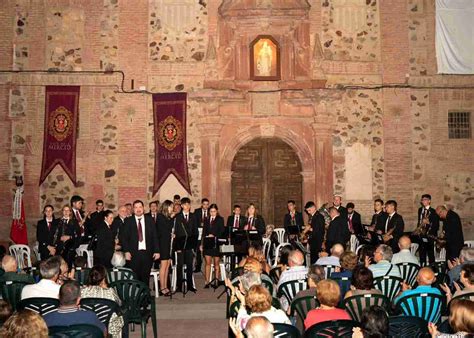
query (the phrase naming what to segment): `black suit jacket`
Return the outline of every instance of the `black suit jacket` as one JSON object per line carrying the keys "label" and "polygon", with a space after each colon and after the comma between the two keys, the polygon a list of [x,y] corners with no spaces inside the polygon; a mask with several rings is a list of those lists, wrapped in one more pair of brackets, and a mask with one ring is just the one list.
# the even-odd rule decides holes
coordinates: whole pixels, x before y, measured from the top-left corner
{"label": "black suit jacket", "polygon": [[50,229],[48,229],[48,225],[46,219],[44,218],[39,220],[37,224],[37,228],[36,232],[37,240],[39,244],[39,252],[42,260],[47,259],[50,255],[47,246],[53,246],[57,243],[54,243],[54,236],[56,232],[57,226],[58,221],[53,218]]}
{"label": "black suit jacket", "polygon": [[[158,211],[155,215],[154,224],[156,225],[159,212],[158,214]],[[152,213],[150,212],[144,214],[149,217],[153,220]]]}
{"label": "black suit jacket", "polygon": [[185,242],[186,245],[184,249],[194,249],[198,244],[198,240],[199,234],[197,222],[195,216],[190,212],[188,217],[188,221],[186,222],[183,212],[176,215],[176,226],[175,233],[176,241],[174,241],[176,245],[176,250],[182,250]]}
{"label": "black suit jacket", "polygon": [[[70,251],[77,249],[81,243],[82,238],[79,225],[75,217],[71,217],[67,223],[62,219],[58,219],[57,224],[58,228],[58,234],[56,242],[57,250],[57,254],[60,254],[63,250]],[[68,241],[63,242],[59,239],[64,235],[72,237]]]}
{"label": "black suit jacket", "polygon": [[338,209],[339,212],[343,219],[347,219],[347,215],[348,213],[346,208],[341,205]]}
{"label": "black suit jacket", "polygon": [[388,216],[386,212],[382,211],[379,213],[374,213],[372,218],[371,225],[375,225],[375,231],[380,231],[385,232],[385,227],[386,221]]}
{"label": "black suit jacket", "polygon": [[[138,251],[138,232],[137,223],[134,215],[125,219],[122,233],[120,237],[123,239],[122,248],[123,252],[130,252],[133,260],[136,255]],[[155,253],[159,253],[159,247],[157,234],[156,227],[151,217],[143,215],[141,222],[145,227],[146,252],[151,256]]]}
{"label": "black suit jacket", "polygon": [[[205,220],[202,219],[203,211],[202,207],[197,209],[195,209],[194,214],[193,212],[196,222],[196,223],[198,227],[202,227]],[[210,216],[209,213],[209,209],[207,209],[207,218],[211,217]]]}
{"label": "black suit jacket", "polygon": [[[359,235],[363,233],[364,229],[363,229],[361,220],[361,216],[357,211],[353,211],[352,219],[352,223],[353,229],[355,235]],[[348,228],[349,226],[349,213],[346,217]]]}
{"label": "black suit jacket", "polygon": [[312,250],[317,252],[321,251],[323,240],[324,242],[325,224],[325,220],[323,215],[317,212],[311,217],[310,215],[309,223],[311,226],[312,230],[311,234],[309,238],[309,243]]}
{"label": "black suit jacket", "polygon": [[[427,224],[428,230],[428,234],[430,235],[437,236],[439,229],[439,224],[440,220],[438,215],[436,213],[435,209],[430,207],[429,210],[429,219],[430,223],[429,227]],[[418,210],[418,225],[420,225],[422,220],[422,213],[424,208],[420,207]]]}
{"label": "black suit jacket", "polygon": [[449,210],[443,223],[443,229],[445,233],[447,255],[447,259],[453,259],[458,257],[461,250],[464,245],[464,240],[462,227],[461,220],[459,216],[455,211]]}
{"label": "black suit jacket", "polygon": [[215,219],[213,223],[211,225],[210,218],[204,223],[202,239],[210,234],[211,234],[218,238],[226,238],[226,233],[225,235],[226,230],[224,224],[224,218],[218,215]]}
{"label": "black suit jacket", "polygon": [[123,239],[122,238],[122,232],[124,228],[125,224],[125,218],[123,222],[120,217],[121,216],[116,216],[113,221],[112,226],[112,228],[114,232],[114,236],[117,236],[118,234],[119,243],[122,243]]}
{"label": "black suit jacket", "polygon": [[[246,217],[243,215],[239,215],[239,225],[238,229],[242,230],[245,226],[247,221]],[[232,215],[227,218],[227,226],[229,229],[234,227],[235,215]]]}
{"label": "black suit jacket", "polygon": [[249,224],[250,218],[247,218],[247,221],[245,225],[244,224],[244,228],[248,225],[255,228],[258,232],[261,236],[262,235],[265,233],[266,229],[265,221],[261,215],[258,215],[252,219],[251,222],[253,224]]}
{"label": "black suit jacket", "polygon": [[331,221],[327,230],[326,239],[326,250],[330,250],[333,245],[338,243],[343,245],[345,247],[350,238],[350,233],[348,228],[346,219],[339,215]]}
{"label": "black suit jacket", "polygon": [[[395,253],[399,251],[398,242],[399,238],[403,235],[404,229],[404,222],[403,218],[400,214],[396,213],[390,218],[390,215],[388,215],[389,220],[387,226],[387,232],[394,228],[396,229],[392,232],[392,234],[393,238],[386,243],[387,244],[391,246],[394,253]],[[384,226],[383,232],[385,233],[385,228]]]}
{"label": "black suit jacket", "polygon": [[98,227],[96,231],[97,239],[97,245],[94,251],[94,255],[104,261],[110,262],[111,259],[115,250],[115,237],[114,230],[111,224],[110,229],[105,222],[102,222]]}
{"label": "black suit jacket", "polygon": [[[301,231],[304,226],[304,222],[302,213],[297,211],[295,213],[295,222],[298,227],[299,227],[300,231]],[[286,231],[287,234],[288,232],[287,228],[291,226],[291,217],[290,213],[286,213],[284,217],[284,227]]]}

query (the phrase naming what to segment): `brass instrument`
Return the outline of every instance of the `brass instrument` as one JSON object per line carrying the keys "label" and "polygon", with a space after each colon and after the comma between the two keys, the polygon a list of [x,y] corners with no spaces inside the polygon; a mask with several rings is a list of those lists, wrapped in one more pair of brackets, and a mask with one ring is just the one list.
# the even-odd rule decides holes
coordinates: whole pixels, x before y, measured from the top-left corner
{"label": "brass instrument", "polygon": [[431,239],[435,242],[436,250],[439,251],[446,246],[445,232],[443,230],[440,236],[430,235],[425,236]]}
{"label": "brass instrument", "polygon": [[426,236],[427,232],[428,232],[430,227],[431,227],[431,223],[430,218],[431,212],[428,208],[427,212],[424,212],[418,226],[417,227],[412,233],[412,235],[417,236]]}
{"label": "brass instrument", "polygon": [[382,236],[384,243],[386,243],[392,239],[392,233],[395,231],[396,227],[394,227],[389,230],[388,230],[386,234],[382,235]]}
{"label": "brass instrument", "polygon": [[305,225],[299,236],[299,239],[301,243],[305,244],[308,242],[310,233],[312,232],[312,227],[310,223],[309,223]]}

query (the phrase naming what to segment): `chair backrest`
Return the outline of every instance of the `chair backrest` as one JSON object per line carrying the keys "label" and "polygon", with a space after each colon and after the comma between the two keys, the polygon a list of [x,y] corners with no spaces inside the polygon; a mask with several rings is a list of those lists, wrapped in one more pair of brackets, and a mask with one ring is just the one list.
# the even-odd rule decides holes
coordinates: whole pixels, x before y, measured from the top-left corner
{"label": "chair backrest", "polygon": [[272,296],[274,291],[274,286],[272,281],[269,276],[262,274],[261,277],[262,285],[266,287],[270,293]]}
{"label": "chair backrest", "polygon": [[436,262],[431,264],[431,266],[434,272],[437,273],[446,273],[447,271],[447,265],[446,261],[438,261]]}
{"label": "chair backrest", "polygon": [[278,338],[300,338],[300,334],[298,330],[295,326],[287,324],[279,323],[272,323],[274,329],[273,336],[273,337]]}
{"label": "chair backrest", "polygon": [[418,276],[418,271],[420,270],[420,266],[416,264],[404,262],[405,263],[398,263],[397,266],[399,267],[402,278],[405,281],[411,286],[415,285],[417,274]]}
{"label": "chair backrest", "polygon": [[76,250],[76,252],[78,256],[83,256],[85,255],[87,259],[87,266],[88,268],[92,268],[94,266],[93,259],[93,252],[92,250],[88,250],[88,244],[81,244]]}
{"label": "chair backrest", "polygon": [[49,327],[49,337],[58,338],[103,338],[104,334],[101,329],[94,325],[86,324],[76,324],[78,325],[64,326],[53,326]]}
{"label": "chair backrest", "polygon": [[356,255],[359,255],[359,251],[364,247],[364,244],[360,245],[358,245],[355,251]]}
{"label": "chair backrest", "polygon": [[469,300],[474,301],[474,292],[468,292],[470,293],[465,293],[452,298],[452,300],[457,299],[465,299]]}
{"label": "chair backrest", "polygon": [[25,309],[33,311],[43,316],[53,311],[59,307],[59,300],[54,298],[34,297],[36,298],[27,298],[20,301],[17,307],[17,310],[21,310]]}
{"label": "chair backrest", "polygon": [[108,327],[110,319],[113,313],[119,313],[120,309],[118,305],[115,301],[107,299],[101,298],[81,298],[80,303],[81,308],[92,311],[96,314],[100,321],[107,327]]}
{"label": "chair backrest", "polygon": [[270,271],[269,275],[273,282],[276,284],[278,283],[280,276],[282,272],[280,267],[273,267]]}
{"label": "chair backrest", "polygon": [[88,280],[90,269],[91,268],[82,268],[78,267],[76,268],[75,269],[75,280],[79,282],[81,286],[84,285],[86,285]]}
{"label": "chair backrest", "polygon": [[446,248],[441,248],[439,252],[437,250],[436,246],[434,247],[435,261],[438,262],[438,261],[445,262],[446,260]]}
{"label": "chair backrest", "polygon": [[143,310],[147,308],[151,304],[153,315],[155,311],[155,304],[154,299],[151,298],[149,287],[142,282],[137,280],[119,280],[110,284],[110,288],[114,288],[122,301],[122,309],[126,311],[128,321],[140,321],[141,319]]}
{"label": "chair backrest", "polygon": [[441,289],[440,285],[442,285],[445,283],[449,284],[450,280],[449,276],[445,273],[439,272],[435,272],[435,275],[436,279],[432,286],[438,288],[444,295],[444,291]]}
{"label": "chair backrest", "polygon": [[9,252],[11,256],[15,257],[15,258],[17,262],[18,268],[22,269],[33,266],[32,265],[31,260],[31,253],[30,248],[26,245],[21,245],[17,244],[19,245],[11,245],[9,248]]}
{"label": "chair backrest", "polygon": [[330,278],[332,272],[335,272],[336,266],[332,265],[322,265],[323,269],[324,267],[325,274],[325,278],[328,279]]}
{"label": "chair backrest", "polygon": [[420,318],[411,316],[396,316],[392,317],[389,317],[389,337],[425,337],[428,333],[428,323],[424,320]]}
{"label": "chair backrest", "polygon": [[307,287],[307,280],[303,279],[300,280],[295,280],[286,282],[280,285],[277,291],[277,296],[279,297],[284,296],[287,300],[290,305],[292,301],[295,296],[298,292],[306,289]]}
{"label": "chair backrest", "polygon": [[285,240],[285,234],[286,232],[284,228],[275,228],[274,231],[277,235],[278,243],[283,243]]}
{"label": "chair backrest", "polygon": [[359,240],[358,240],[356,235],[352,234],[350,237],[350,251],[355,252],[359,244]]}
{"label": "chair backrest", "polygon": [[34,266],[33,267],[24,269],[25,273],[33,277],[33,278],[37,283],[41,278],[40,269]]}
{"label": "chair backrest", "polygon": [[306,296],[295,298],[292,300],[290,310],[291,308],[291,315],[294,316],[296,311],[296,314],[299,320],[303,323],[309,311],[319,306],[319,302],[316,297],[316,295],[312,296]]}
{"label": "chair backrest", "polygon": [[410,248],[411,254],[414,255],[415,255],[418,250],[419,246],[419,244],[415,243],[411,243]]}
{"label": "chair backrest", "polygon": [[403,279],[399,277],[391,276],[382,276],[374,279],[374,287],[381,291],[384,295],[392,301],[398,294],[400,292]]}
{"label": "chair backrest", "polygon": [[421,318],[428,322],[437,323],[440,319],[443,312],[446,307],[446,302],[445,297],[436,294],[430,293],[422,293],[418,294],[415,294],[403,296],[398,300],[396,304],[396,308],[402,311],[406,315]]}
{"label": "chair backrest", "polygon": [[470,248],[474,247],[474,240],[466,240],[464,243],[464,245]]}
{"label": "chair backrest", "polygon": [[133,270],[126,268],[118,267],[114,267],[116,268],[109,269],[107,272],[107,280],[109,284],[119,280],[124,280],[137,279],[135,272]]}
{"label": "chair backrest", "polygon": [[276,267],[279,262],[281,250],[284,246],[291,246],[291,244],[287,242],[280,242],[280,243],[277,247],[275,251],[275,255],[274,262],[272,266],[272,267]]}
{"label": "chair backrest", "polygon": [[326,321],[313,325],[305,331],[304,337],[309,338],[318,337],[352,337],[353,328],[359,326],[357,322],[350,320],[335,320],[331,321]]}
{"label": "chair backrest", "polygon": [[268,264],[271,264],[270,250],[271,248],[271,240],[268,238],[262,238],[263,244],[263,251],[265,258],[266,259]]}
{"label": "chair backrest", "polygon": [[13,311],[16,311],[18,305],[21,299],[21,296],[22,290],[24,286],[29,284],[29,283],[17,281],[8,281],[0,283],[2,298],[5,300],[11,305]]}
{"label": "chair backrest", "polygon": [[35,255],[36,259],[37,262],[41,261],[41,257],[39,251],[39,242],[35,242],[34,246],[33,247],[33,251]]}
{"label": "chair backrest", "polygon": [[359,322],[361,321],[362,312],[366,308],[376,305],[386,309],[390,308],[390,300],[386,296],[377,294],[364,294],[362,295],[357,295],[349,297],[343,300],[343,305],[345,309],[353,320]]}

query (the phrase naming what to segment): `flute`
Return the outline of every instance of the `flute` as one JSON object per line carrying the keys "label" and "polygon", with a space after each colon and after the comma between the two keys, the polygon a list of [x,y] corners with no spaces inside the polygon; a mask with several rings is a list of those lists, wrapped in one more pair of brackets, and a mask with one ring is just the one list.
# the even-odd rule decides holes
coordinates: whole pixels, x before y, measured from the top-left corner
{"label": "flute", "polygon": [[171,259],[173,248],[173,244],[175,231],[176,219],[177,218],[174,218],[172,231],[171,234],[170,251],[170,257]]}

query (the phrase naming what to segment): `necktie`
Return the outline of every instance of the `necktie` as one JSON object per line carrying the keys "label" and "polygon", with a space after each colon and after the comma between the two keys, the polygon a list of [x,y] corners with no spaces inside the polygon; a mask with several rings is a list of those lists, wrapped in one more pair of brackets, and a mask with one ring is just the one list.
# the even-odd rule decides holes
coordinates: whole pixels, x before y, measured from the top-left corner
{"label": "necktie", "polygon": [[214,221],[214,218],[212,217],[210,222],[211,224],[212,225]]}
{"label": "necktie", "polygon": [[353,231],[352,216],[349,216],[348,219],[349,229],[351,233],[355,232]]}
{"label": "necktie", "polygon": [[50,221],[46,222],[48,223],[48,230],[52,229],[51,228],[51,222]]}
{"label": "necktie", "polygon": [[238,217],[235,217],[234,222],[234,228],[237,228],[239,224],[239,220]]}
{"label": "necktie", "polygon": [[78,210],[76,210],[75,213],[76,218],[79,223],[82,221],[81,215],[80,214]]}
{"label": "necktie", "polygon": [[389,216],[386,223],[385,230],[385,234],[388,230],[386,229],[388,229],[388,225],[390,221],[392,216]]}
{"label": "necktie", "polygon": [[188,222],[188,214],[185,214],[185,221]]}
{"label": "necktie", "polygon": [[152,214],[154,215],[152,216],[155,223],[156,221],[156,214]]}
{"label": "necktie", "polygon": [[138,227],[137,225],[138,231],[138,238],[139,242],[142,242],[143,240],[143,235],[142,231],[141,218],[138,218]]}

